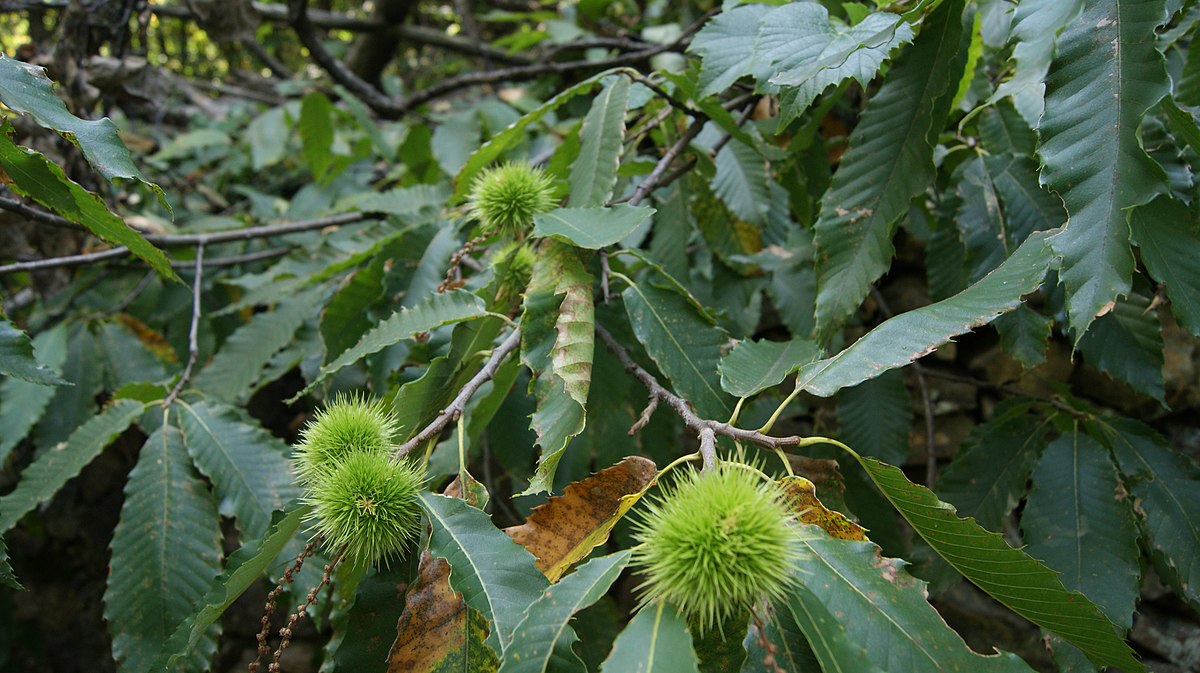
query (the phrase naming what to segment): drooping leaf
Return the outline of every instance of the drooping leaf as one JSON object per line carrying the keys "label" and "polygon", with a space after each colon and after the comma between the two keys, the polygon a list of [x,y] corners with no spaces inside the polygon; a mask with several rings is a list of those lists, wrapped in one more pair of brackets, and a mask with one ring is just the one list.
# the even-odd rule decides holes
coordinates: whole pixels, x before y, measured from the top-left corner
{"label": "drooping leaf", "polygon": [[902,374],[896,370],[890,370],[877,377],[839,391],[837,399],[838,426],[843,440],[860,453],[878,458],[887,463],[901,465],[907,462],[909,451],[908,433],[913,421],[914,413],[911,399]]}
{"label": "drooping leaf", "polygon": [[581,143],[578,157],[572,164],[570,175],[570,193],[568,205],[573,208],[584,208],[601,206],[611,199],[616,180],[625,133],[625,116],[629,98],[630,78],[618,75],[595,99],[591,108],[583,122],[580,133]]}
{"label": "drooping leaf", "polygon": [[537,377],[533,385],[537,408],[532,417],[530,427],[536,431],[541,452],[538,467],[525,494],[551,490],[556,468],[571,438],[583,431],[585,424],[585,411],[591,380],[595,326],[592,277],[580,260],[578,251],[552,240],[542,244],[525,297],[522,358]]}
{"label": "drooping leaf", "polygon": [[229,557],[223,574],[214,580],[211,587],[186,618],[163,644],[158,657],[148,670],[166,673],[177,670],[179,664],[201,641],[225,611],[248,588],[262,577],[288,542],[292,540],[309,510],[308,506],[299,506],[285,515],[281,514],[274,518],[268,531],[260,538],[246,543]]}
{"label": "drooping leaf", "polygon": [[143,259],[163,278],[178,281],[178,277],[172,269],[166,255],[111,211],[101,198],[68,178],[61,167],[51,162],[42,153],[15,145],[11,139],[12,127],[6,122],[0,126],[0,169],[7,174],[6,184],[20,194],[30,198],[65,218],[83,226],[89,231],[106,242],[127,247],[131,253]]}
{"label": "drooping leaf", "polygon": [[1142,261],[1153,277],[1166,285],[1166,292],[1171,301],[1171,310],[1180,323],[1195,336],[1200,336],[1200,271],[1194,261],[1200,258],[1200,241],[1190,209],[1183,203],[1163,196],[1142,207],[1135,209],[1130,220],[1134,239],[1139,246]]}
{"label": "drooping leaf", "polygon": [[493,626],[486,642],[497,653],[506,651],[512,641],[512,633],[528,606],[538,597],[548,584],[544,575],[535,568],[533,556],[493,525],[490,516],[458,499],[423,492],[420,497],[422,506],[429,516],[433,529],[429,550],[434,557],[447,559],[452,570],[450,577],[451,586],[462,595],[467,604],[484,615]]}
{"label": "drooping leaf", "polygon": [[542,120],[547,115],[576,97],[591,90],[597,82],[619,70],[619,69],[598,73],[564,90],[494,135],[469,157],[456,176],[453,201],[461,201],[469,192],[478,173],[498,158],[507,150],[522,139],[526,128]]}
{"label": "drooping leaf", "polygon": [[506,652],[504,661],[500,669],[501,673],[543,673],[575,671],[586,673],[585,665],[571,649],[578,637],[568,623],[576,613],[599,600],[608,590],[628,563],[632,552],[624,550],[610,555],[593,559],[547,589],[538,600],[530,605],[514,631],[512,644]]}
{"label": "drooping leaf", "polygon": [[91,166],[108,180],[123,178],[136,179],[152,188],[164,206],[169,207],[159,186],[147,180],[133,162],[128,149],[120,139],[116,125],[107,116],[97,120],[85,120],[71,114],[62,100],[55,94],[51,80],[45,75],[45,69],[0,55],[0,101],[11,110],[29,115],[41,126],[58,131],[78,146]]}
{"label": "drooping leaf", "polygon": [[977,426],[966,440],[960,452],[939,477],[938,490],[942,499],[955,505],[960,514],[972,517],[988,530],[1000,531],[1002,521],[1025,493],[1029,474],[1046,444],[1046,436],[1051,429],[1050,419],[1040,420],[1030,413],[1031,403],[1024,401],[1003,403],[987,423]]}
{"label": "drooping leaf", "polygon": [[1025,367],[1034,367],[1044,361],[1053,322],[1051,318],[1044,316],[1023,303],[1015,310],[999,317],[993,323],[1000,336],[1001,346],[1004,351],[1018,360]]}
{"label": "drooping leaf", "polygon": [[718,372],[722,348],[728,339],[722,330],[707,323],[684,298],[675,293],[644,284],[633,284],[621,294],[635,335],[646,351],[674,386],[676,391],[690,401],[704,418],[728,418],[731,411],[728,398],[721,388]]}
{"label": "drooping leaf", "polygon": [[1063,261],[1060,277],[1066,289],[1069,320],[1076,343],[1107,304],[1128,291],[1134,266],[1126,210],[1145,203],[1167,190],[1164,172],[1142,148],[1138,131],[1143,115],[1170,91],[1162,54],[1146,36],[1166,20],[1162,0],[1134,3],[1106,0],[1085,3],[1083,16],[1067,25],[1058,41],[1058,51],[1046,80],[1046,108],[1039,129],[1042,142],[1037,150],[1043,165],[1041,181],[1061,194],[1069,215],[1068,225],[1051,242]]}
{"label": "drooping leaf", "polygon": [[1009,547],[1000,534],[987,531],[973,520],[958,517],[952,506],[940,501],[929,489],[911,483],[899,469],[868,457],[856,457],[859,463],[891,503],[933,549],[965,577],[994,598],[1022,616],[1062,637],[1088,654],[1089,658],[1098,665],[1112,665],[1127,671],[1143,672],[1145,668],[1134,658],[1131,648],[1118,637],[1114,625],[1097,606],[1080,593],[1067,591],[1054,571],[1039,563],[1025,552]]}
{"label": "drooping leaf", "polygon": [[769,183],[766,163],[761,155],[752,147],[735,138],[731,138],[717,153],[715,159],[716,171],[711,183],[712,190],[731,212],[739,218],[752,224],[761,225],[765,223],[770,203]]}
{"label": "drooping leaf", "polygon": [[484,642],[488,629],[486,620],[477,612],[467,607],[461,596],[450,587],[451,568],[445,559],[433,558],[427,551],[422,553],[416,580],[410,585],[405,597],[405,608],[396,625],[397,634],[387,659],[389,673],[407,673],[414,670],[426,673],[476,672],[485,673],[497,671],[499,664],[496,656]]}
{"label": "drooping leaf", "polygon": [[[706,97],[727,89],[741,77],[754,73],[755,55],[755,39],[758,33],[760,19],[772,10],[767,5],[750,4],[736,7],[718,14],[706,23],[703,29],[696,34],[689,46],[689,50],[701,56],[701,68],[699,78],[699,97]],[[763,71],[763,78],[769,74]]]}
{"label": "drooping leaf", "polygon": [[798,585],[791,590],[782,605],[776,605],[775,609],[785,614],[784,619],[790,619],[796,628],[806,636],[814,656],[820,663],[821,669],[828,672],[851,672],[876,673],[884,669],[872,662],[865,649],[863,641],[851,639],[847,631],[820,599],[803,585]]}
{"label": "drooping leaf", "polygon": [[[882,557],[874,543],[833,539],[814,526],[802,526],[800,534],[800,544],[810,558],[804,564],[803,589],[834,615],[856,615],[853,619],[840,620],[850,641],[865,644],[867,659],[879,669],[895,673],[943,671],[981,672],[986,671],[1032,671],[1021,659],[1010,653],[984,656],[971,651],[956,632],[950,629],[926,599],[925,583],[908,574],[902,561]],[[814,652],[821,657],[821,648],[814,645]],[[806,633],[811,640],[814,634]]]}
{"label": "drooping leaf", "polygon": [[180,403],[178,411],[185,445],[200,471],[212,481],[219,500],[222,515],[235,517],[244,538],[254,539],[265,534],[270,525],[271,513],[300,495],[300,488],[295,484],[288,459],[288,449],[283,443],[237,409],[217,402]]}
{"label": "drooping leaf", "polygon": [[550,237],[581,248],[598,249],[615,244],[643,225],[655,212],[654,208],[622,204],[610,207],[584,207],[560,208],[534,217],[534,237]]}
{"label": "drooping leaf", "polygon": [[207,367],[199,372],[193,384],[217,400],[232,402],[246,394],[259,379],[264,367],[275,353],[288,345],[305,320],[312,317],[320,296],[320,292],[306,291],[283,300],[271,311],[255,313],[248,322],[232,333],[215,354]]}
{"label": "drooping leaf", "polygon": [[557,581],[570,566],[584,558],[606,541],[613,527],[641,497],[657,476],[656,466],[650,459],[630,455],[615,465],[566,486],[561,495],[551,497],[528,516],[525,523],[504,529],[514,540],[536,557],[538,567],[552,583]]}
{"label": "drooping leaf", "polygon": [[0,499],[0,534],[8,531],[27,513],[40,504],[49,500],[64,485],[102,452],[105,447],[134,423],[144,410],[144,404],[131,400],[118,400],[77,428],[64,443],[51,447],[23,471],[15,489]]}
{"label": "drooping leaf", "polygon": [[451,292],[429,294],[427,299],[413,308],[401,309],[369,331],[353,346],[346,350],[331,363],[322,367],[321,371],[305,390],[310,390],[332,374],[368,355],[422,332],[426,332],[441,326],[478,318],[486,314],[485,305],[479,297],[465,290],[456,290]]}
{"label": "drooping leaf", "polygon": [[1136,510],[1145,540],[1153,552],[1159,574],[1194,605],[1200,604],[1200,472],[1192,461],[1170,449],[1167,440],[1146,425],[1129,419],[1120,419],[1104,422],[1096,419],[1099,434],[1114,452],[1128,488],[1136,500]]}
{"label": "drooping leaf", "polygon": [[839,512],[828,508],[817,498],[815,484],[806,478],[798,476],[788,476],[777,480],[780,488],[789,506],[801,522],[818,526],[837,539],[841,539],[867,541],[864,529]]}
{"label": "drooping leaf", "polygon": [[816,395],[829,396],[844,387],[855,385],[888,370],[903,366],[929,353],[955,336],[992,321],[998,316],[1020,305],[1020,296],[1038,289],[1055,256],[1047,243],[1048,234],[1031,235],[1003,264],[969,288],[950,298],[890,318],[838,354],[803,367],[798,376],[798,386]]}
{"label": "drooping leaf", "polygon": [[831,21],[826,8],[818,2],[798,2],[776,9],[761,19],[755,46],[755,59],[760,62],[769,62],[770,82],[782,87],[781,125],[797,117],[829,86],[854,77],[865,88],[891,51],[913,39],[913,29],[897,15],[885,12],[872,13],[853,25]]}
{"label": "drooping leaf", "polygon": [[601,673],[624,673],[634,671],[641,673],[699,673],[698,663],[687,623],[674,608],[661,600],[641,608],[617,638],[611,652],[601,666]]}
{"label": "drooping leaf", "polygon": [[27,382],[43,386],[61,385],[68,383],[50,367],[38,360],[34,352],[33,344],[28,336],[20,329],[0,314],[0,374],[20,379]]}
{"label": "drooping leaf", "polygon": [[759,341],[741,341],[728,353],[722,357],[720,363],[721,385],[726,392],[739,397],[748,397],[783,382],[787,375],[818,359],[822,350],[814,343],[804,339],[794,339],[785,342]]}
{"label": "drooping leaf", "polygon": [[854,313],[874,282],[887,270],[894,251],[891,242],[894,222],[907,212],[911,198],[924,191],[934,175],[932,136],[941,127],[966,56],[959,54],[962,2],[952,1],[941,4],[925,21],[919,38],[898,58],[878,93],[870,101],[850,137],[849,146],[821,203],[821,213],[814,229],[815,235],[818,288],[816,308],[818,332],[826,339]]}
{"label": "drooping leaf", "polygon": [[[146,673],[166,640],[193,611],[193,605],[203,597],[211,581],[220,571],[220,531],[216,504],[207,486],[195,472],[183,443],[180,430],[165,421],[145,442],[125,487],[125,499],[111,545],[112,561],[104,601],[104,614],[112,640],[112,651],[119,670],[126,673]],[[187,651],[188,665],[198,671],[208,668],[216,651],[217,642],[209,630]]]}
{"label": "drooping leaf", "polygon": [[1065,587],[1082,593],[1092,599],[1123,632],[1130,627],[1141,584],[1136,528],[1127,496],[1120,484],[1108,450],[1096,440],[1080,431],[1065,433],[1049,444],[1033,472],[1033,485],[1020,521],[1027,552],[1058,572]]}
{"label": "drooping leaf", "polygon": [[1089,330],[1078,343],[1080,351],[1089,363],[1118,380],[1128,383],[1134,390],[1164,402],[1163,364],[1164,358],[1161,328],[1156,315],[1148,310],[1150,300],[1132,293],[1127,300],[1118,301],[1111,311],[1097,319]]}

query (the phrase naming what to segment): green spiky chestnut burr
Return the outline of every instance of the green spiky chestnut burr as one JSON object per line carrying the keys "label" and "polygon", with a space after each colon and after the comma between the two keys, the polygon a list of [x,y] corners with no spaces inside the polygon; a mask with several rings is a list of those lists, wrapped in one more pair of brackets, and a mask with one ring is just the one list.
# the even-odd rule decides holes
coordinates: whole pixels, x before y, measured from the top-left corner
{"label": "green spiky chestnut burr", "polygon": [[324,537],[327,549],[344,550],[346,560],[356,565],[368,565],[381,560],[384,564],[403,552],[419,535],[421,523],[421,509],[417,500],[424,483],[424,470],[407,461],[393,462],[388,456],[376,453],[355,453],[346,457],[316,479],[304,500],[313,507],[309,517],[316,531]]}
{"label": "green spiky chestnut burr", "polygon": [[381,401],[371,401],[359,396],[339,396],[315,416],[303,429],[293,455],[293,462],[297,476],[307,485],[311,485],[318,477],[352,454],[360,453],[389,455],[395,445],[398,428],[396,419]]}
{"label": "green spiky chestnut burr", "polygon": [[513,236],[523,233],[532,226],[534,216],[552,210],[556,204],[553,181],[544,171],[525,162],[511,162],[484,170],[474,182],[468,205],[468,209],[472,217],[479,221],[485,235],[499,234]]}
{"label": "green spiky chestnut burr", "polygon": [[661,499],[648,503],[641,518],[635,524],[635,536],[639,543],[633,562],[643,577],[641,601],[645,604],[665,598],[705,632],[761,599],[780,599],[797,581],[796,566],[802,555],[795,522],[782,501],[774,484],[763,480],[757,472],[724,464],[704,472],[692,471],[664,489]]}

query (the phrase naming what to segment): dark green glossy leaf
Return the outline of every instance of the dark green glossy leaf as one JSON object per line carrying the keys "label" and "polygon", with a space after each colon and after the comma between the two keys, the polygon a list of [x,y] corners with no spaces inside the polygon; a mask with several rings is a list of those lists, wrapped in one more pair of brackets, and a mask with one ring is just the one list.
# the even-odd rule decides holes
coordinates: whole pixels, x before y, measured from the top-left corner
{"label": "dark green glossy leaf", "polygon": [[889,463],[900,465],[907,462],[909,451],[908,435],[914,416],[912,401],[902,375],[899,371],[891,370],[880,376],[839,391],[837,398],[837,419],[842,439],[862,454],[872,456]]}
{"label": "dark green glossy leaf", "polygon": [[1156,315],[1148,310],[1150,301],[1134,293],[1128,299],[1117,302],[1111,311],[1094,322],[1092,327],[1079,342],[1079,348],[1087,362],[1118,380],[1126,382],[1135,390],[1163,402],[1164,398],[1163,368],[1164,358],[1161,328]]}
{"label": "dark green glossy leaf", "polygon": [[1134,238],[1140,249],[1142,261],[1153,277],[1166,285],[1166,292],[1171,301],[1171,310],[1180,323],[1195,336],[1200,336],[1200,267],[1195,263],[1200,257],[1200,236],[1197,232],[1196,221],[1188,207],[1182,203],[1164,196],[1156,199],[1148,205],[1135,209],[1130,220]]}
{"label": "dark green glossy leaf", "polygon": [[993,324],[999,333],[1003,350],[1018,360],[1025,368],[1034,367],[1044,361],[1053,322],[1051,318],[1042,315],[1024,303],[1013,311],[997,318]]}
{"label": "dark green glossy leaf", "polygon": [[177,670],[181,661],[200,643],[209,629],[245,590],[259,580],[273,563],[287,543],[292,540],[310,509],[306,506],[300,506],[284,515],[277,513],[268,531],[259,539],[246,543],[227,559],[225,572],[214,580],[211,587],[200,601],[194,606],[192,614],[187,617],[163,644],[158,656],[149,670],[170,673]]}
{"label": "dark green glossy leaf", "polygon": [[[0,382],[0,470],[4,466],[12,449],[32,430],[56,393],[54,387],[33,383],[13,377]],[[37,361],[53,372],[61,370],[67,355],[67,329],[64,322],[36,336],[32,341]]]}
{"label": "dark green glossy leaf", "polygon": [[938,490],[942,499],[954,505],[960,514],[975,518],[985,529],[1001,531],[1001,523],[1025,493],[1029,474],[1045,446],[1047,435],[1052,428],[1048,419],[1043,420],[1030,413],[1031,403],[1023,401],[1008,401],[998,407],[992,419],[974,429],[955,458],[939,477]]}
{"label": "dark green glossy leaf", "polygon": [[775,606],[776,610],[783,612],[806,637],[813,655],[820,662],[821,670],[827,673],[877,673],[882,670],[868,656],[861,641],[852,640],[847,632],[822,601],[803,584],[792,589],[786,600]]}
{"label": "dark green glossy leaf", "polygon": [[194,385],[218,400],[232,402],[247,394],[260,377],[264,368],[275,353],[289,344],[304,321],[312,316],[320,298],[320,291],[307,291],[284,299],[271,311],[255,313],[248,322],[236,330],[215,353],[210,364],[195,377]]}
{"label": "dark green glossy leaf", "polygon": [[548,583],[545,577],[535,566],[535,558],[494,526],[490,516],[458,499],[423,492],[420,497],[422,506],[429,515],[433,529],[429,550],[434,557],[447,559],[452,569],[450,579],[452,587],[462,595],[467,604],[484,615],[493,626],[486,643],[498,652],[507,651],[513,639],[513,632],[529,605],[541,595]]}
{"label": "dark green glossy leaf", "polygon": [[201,472],[212,481],[221,505],[222,515],[236,518],[238,527],[245,537],[252,539],[263,535],[269,528],[272,513],[300,495],[300,488],[295,484],[288,459],[288,449],[282,442],[234,407],[214,402],[187,403],[176,402],[186,448]]}
{"label": "dark green glossy leaf", "polygon": [[[147,672],[167,637],[193,612],[193,605],[203,597],[211,581],[220,571],[220,530],[216,504],[205,482],[198,476],[184,447],[180,430],[165,422],[147,438],[125,488],[125,499],[111,545],[112,563],[104,598],[104,614],[112,640],[113,657],[122,673],[142,673]],[[197,671],[209,668],[217,648],[215,633],[209,630],[187,651],[187,665]]]}
{"label": "dark green glossy leaf", "polygon": [[8,531],[27,513],[40,504],[49,500],[69,480],[74,477],[97,456],[119,435],[132,425],[142,414],[144,407],[142,403],[130,400],[118,400],[77,428],[64,443],[50,448],[23,471],[15,489],[0,499],[0,534]]}
{"label": "dark green glossy leaf", "polygon": [[0,126],[0,169],[7,173],[10,187],[67,219],[81,225],[106,242],[127,247],[131,253],[143,259],[165,279],[179,280],[164,253],[150,243],[110,210],[101,198],[67,177],[62,168],[37,151],[16,146],[10,136],[12,128],[7,122]]}
{"label": "dark green glossy leaf", "polygon": [[456,290],[451,292],[430,294],[426,300],[412,308],[402,308],[368,332],[353,346],[347,349],[332,362],[322,368],[319,374],[304,391],[310,390],[332,374],[364,357],[422,332],[426,332],[441,326],[479,318],[486,314],[485,305],[479,297],[465,290]]}
{"label": "dark green glossy leaf", "polygon": [[506,651],[500,673],[543,673],[587,670],[571,648],[576,639],[575,632],[568,624],[574,614],[600,599],[607,591],[627,564],[632,553],[628,550],[591,560],[548,588],[537,601],[530,605],[514,631],[512,644]]}
{"label": "dark green glossy leaf", "polygon": [[707,323],[684,298],[675,293],[644,284],[633,284],[621,294],[635,334],[653,360],[674,386],[676,391],[690,401],[705,418],[728,418],[731,411],[728,396],[722,391],[718,371],[722,349],[728,339],[723,331]]}
{"label": "dark green glossy leaf", "polygon": [[798,377],[798,387],[821,396],[830,396],[843,387],[852,386],[888,370],[903,366],[929,353],[955,336],[992,321],[998,316],[1020,305],[1020,297],[1037,289],[1054,260],[1046,235],[1040,233],[1032,236],[1000,266],[975,284],[953,297],[896,316],[885,321],[840,353],[802,368]]}
{"label": "dark green glossy leaf", "polygon": [[786,376],[818,358],[821,352],[815,343],[802,339],[794,339],[786,342],[756,341],[745,340],[737,343],[731,351],[722,357],[720,363],[721,385],[726,392],[739,397],[748,397],[783,382]]}
{"label": "dark green glossy leaf", "polygon": [[672,607],[660,601],[641,608],[617,638],[611,652],[600,668],[602,673],[699,673],[698,663],[686,621]]}
{"label": "dark green glossy leaf", "polygon": [[[836,540],[815,526],[802,526],[800,544],[810,557],[803,564],[802,588],[812,596],[804,598],[806,604],[820,605],[835,615],[856,616],[840,620],[850,642],[863,644],[867,659],[879,669],[895,673],[917,673],[939,671],[960,671],[964,673],[1002,671],[1032,671],[1021,659],[1010,653],[982,656],[970,650],[959,635],[949,628],[927,600],[924,582],[914,578],[904,570],[904,561],[880,557],[879,549],[873,543]],[[813,644],[812,639],[822,631],[806,632],[816,655],[829,657],[830,644]]]}
{"label": "dark green glossy leaf", "polygon": [[1025,552],[1010,547],[999,534],[987,531],[972,519],[964,519],[957,516],[952,506],[941,501],[928,489],[910,482],[899,469],[867,457],[860,457],[859,461],[885,496],[933,549],[965,577],[1000,602],[1027,619],[1061,636],[1087,653],[1090,659],[1100,665],[1112,665],[1131,672],[1144,672],[1144,668],[1133,656],[1132,650],[1117,634],[1114,625],[1098,607],[1081,594],[1066,590],[1055,572],[1035,560]]}
{"label": "dark green glossy leaf", "polygon": [[655,212],[653,208],[622,204],[610,207],[560,208],[534,217],[534,236],[553,238],[581,248],[600,249],[617,243],[643,225]]}
{"label": "dark green glossy leaf", "polygon": [[168,207],[160,187],[146,179],[132,161],[129,151],[119,137],[116,125],[107,116],[97,120],[85,120],[71,114],[55,92],[52,83],[45,73],[45,69],[0,55],[0,102],[16,112],[28,114],[41,126],[58,131],[77,145],[93,168],[107,179],[130,178],[138,180],[151,187],[164,205]]}
{"label": "dark green glossy leaf", "polygon": [[1144,424],[1128,419],[1117,419],[1108,422],[1096,419],[1100,434],[1115,454],[1127,487],[1137,501],[1136,510],[1147,545],[1153,550],[1159,574],[1194,605],[1200,605],[1200,471],[1192,461],[1170,449],[1166,439]]}
{"label": "dark green glossy leaf", "polygon": [[1067,226],[1051,243],[1063,259],[1060,277],[1066,289],[1069,320],[1076,343],[1108,304],[1129,290],[1134,263],[1129,241],[1128,208],[1146,203],[1167,189],[1164,173],[1142,148],[1138,130],[1144,114],[1169,92],[1169,84],[1163,60],[1153,41],[1145,38],[1166,19],[1162,0],[1134,3],[1106,0],[1087,2],[1081,18],[1067,25],[1058,41],[1056,56],[1046,80],[1046,109],[1039,128],[1042,143],[1037,150],[1043,165],[1041,181],[1060,193],[1070,217]]}
{"label": "dark green glossy leaf", "polygon": [[7,553],[6,543],[3,535],[0,535],[0,584],[15,590],[19,591],[24,589],[15,575],[11,567]]}
{"label": "dark green glossy leaf", "polygon": [[[769,6],[757,4],[737,6],[712,18],[694,38],[689,46],[689,51],[700,54],[702,63],[699,78],[700,96],[708,96],[726,90],[741,77],[755,72],[755,40],[758,33],[760,19],[772,10]],[[763,78],[769,75],[764,71]]]}
{"label": "dark green glossy leaf", "polygon": [[572,165],[570,175],[570,194],[568,205],[574,208],[585,208],[605,205],[611,198],[617,179],[617,172],[623,147],[626,108],[629,100],[630,80],[624,76],[618,76],[597,95],[580,131],[581,143],[578,157]]}
{"label": "dark green glossy leaf", "polygon": [[1120,484],[1108,449],[1086,434],[1077,431],[1064,434],[1049,444],[1033,472],[1033,485],[1020,521],[1027,552],[1058,572],[1065,587],[1089,596],[1123,632],[1130,627],[1141,584],[1137,532],[1127,495]]}
{"label": "dark green glossy leaf", "polygon": [[818,292],[816,308],[818,331],[824,339],[833,334],[856,310],[874,282],[888,269],[893,253],[892,238],[894,223],[907,212],[911,199],[926,189],[934,174],[932,135],[941,127],[966,56],[960,50],[962,2],[953,0],[941,4],[925,21],[917,41],[899,57],[878,92],[870,101],[850,137],[849,146],[821,203],[821,213],[815,227]]}
{"label": "dark green glossy leaf", "polygon": [[58,374],[35,357],[33,344],[28,336],[20,329],[0,314],[0,374],[43,386],[60,385],[68,383]]}

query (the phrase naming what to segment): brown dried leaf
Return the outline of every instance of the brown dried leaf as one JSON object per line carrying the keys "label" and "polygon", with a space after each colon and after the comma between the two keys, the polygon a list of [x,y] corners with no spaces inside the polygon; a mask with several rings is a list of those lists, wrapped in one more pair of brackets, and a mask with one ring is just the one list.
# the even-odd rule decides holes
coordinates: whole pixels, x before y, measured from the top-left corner
{"label": "brown dried leaf", "polygon": [[586,557],[592,550],[606,541],[613,526],[642,496],[656,478],[658,468],[651,460],[637,456],[630,456],[608,468],[567,486],[562,495],[553,497],[532,512],[524,524],[504,529],[508,534],[537,558],[537,566],[553,583],[574,563]]}
{"label": "brown dried leaf", "polygon": [[404,611],[397,624],[397,637],[389,653],[388,673],[471,671],[489,672],[497,670],[498,662],[494,654],[484,643],[487,636],[486,619],[476,612],[469,610],[459,594],[453,591],[449,585],[450,565],[443,559],[436,559],[424,550],[419,564],[417,580],[409,587]]}
{"label": "brown dried leaf", "polygon": [[832,536],[839,539],[847,540],[868,541],[864,529],[839,512],[826,508],[817,497],[815,485],[805,477],[790,476],[779,479],[779,483],[789,504],[797,513],[802,522],[819,526]]}

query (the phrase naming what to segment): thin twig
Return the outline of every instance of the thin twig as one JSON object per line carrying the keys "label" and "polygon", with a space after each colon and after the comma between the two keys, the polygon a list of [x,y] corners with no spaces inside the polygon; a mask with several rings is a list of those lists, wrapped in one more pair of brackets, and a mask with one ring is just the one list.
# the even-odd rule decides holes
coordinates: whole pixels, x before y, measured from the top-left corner
{"label": "thin twig", "polygon": [[169,407],[177,397],[186,385],[199,354],[198,339],[198,326],[201,316],[201,296],[203,265],[204,244],[199,244],[196,248],[196,255],[194,265],[192,317],[189,332],[188,360],[179,380],[162,403],[163,408]]}
{"label": "thin twig", "polygon": [[636,434],[646,427],[650,421],[654,412],[657,408],[659,402],[659,398],[655,396],[650,396],[646,407],[643,410],[638,419],[629,429],[628,435],[632,436]]}
{"label": "thin twig", "polygon": [[706,121],[698,118],[688,127],[680,138],[666,152],[649,175],[642,182],[628,200],[629,204],[635,206],[641,203],[659,184],[670,165],[683,151],[694,138],[700,133]]}
{"label": "thin twig", "polygon": [[520,328],[515,328],[501,344],[494,349],[487,362],[463,387],[451,403],[439,413],[438,417],[416,435],[397,448],[393,453],[393,459],[397,460],[431,439],[437,436],[452,422],[456,421],[465,410],[467,403],[483,384],[492,378],[499,367],[509,354],[517,348],[520,343]]}
{"label": "thin twig", "polygon": [[610,271],[609,262],[607,251],[602,249],[599,253],[599,260],[601,271],[601,292],[604,303],[608,304],[610,300],[609,283],[609,275]]}
{"label": "thin twig", "polygon": [[35,208],[16,199],[5,196],[0,196],[0,209],[20,215],[32,221],[57,227],[86,231],[84,227],[69,220]]}
{"label": "thin twig", "polygon": [[738,428],[728,423],[705,419],[696,414],[687,401],[663,387],[655,377],[635,362],[627,350],[621,346],[607,329],[600,325],[596,325],[596,334],[608,349],[618,360],[624,369],[647,388],[650,395],[667,404],[681,419],[688,428],[698,433],[710,428],[715,435],[724,436],[770,448],[777,448],[805,443],[805,439],[799,436],[773,437],[757,431]]}

